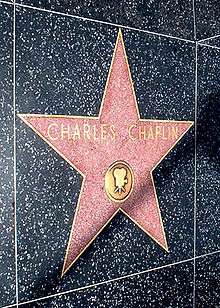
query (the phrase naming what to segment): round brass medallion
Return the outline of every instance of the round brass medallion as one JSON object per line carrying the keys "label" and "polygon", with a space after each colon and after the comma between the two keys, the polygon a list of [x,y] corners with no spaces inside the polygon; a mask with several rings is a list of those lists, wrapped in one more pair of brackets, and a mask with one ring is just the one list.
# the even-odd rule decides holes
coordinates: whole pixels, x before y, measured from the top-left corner
{"label": "round brass medallion", "polygon": [[122,161],[118,161],[116,162],[110,166],[106,173],[105,178],[105,189],[107,194],[110,199],[116,202],[122,202],[126,200],[130,195],[132,191],[134,182],[134,178],[132,169],[131,168],[126,162]]}

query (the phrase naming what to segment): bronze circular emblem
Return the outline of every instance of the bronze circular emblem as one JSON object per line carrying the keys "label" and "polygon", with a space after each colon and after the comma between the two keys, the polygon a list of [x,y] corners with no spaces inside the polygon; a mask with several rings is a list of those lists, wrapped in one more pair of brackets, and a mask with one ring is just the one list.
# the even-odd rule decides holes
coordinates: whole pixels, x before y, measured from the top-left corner
{"label": "bronze circular emblem", "polygon": [[130,195],[132,191],[134,182],[134,179],[133,172],[130,166],[126,163],[122,161],[117,161],[110,166],[106,173],[105,178],[105,189],[107,194],[110,199],[116,202],[122,202],[126,200]]}

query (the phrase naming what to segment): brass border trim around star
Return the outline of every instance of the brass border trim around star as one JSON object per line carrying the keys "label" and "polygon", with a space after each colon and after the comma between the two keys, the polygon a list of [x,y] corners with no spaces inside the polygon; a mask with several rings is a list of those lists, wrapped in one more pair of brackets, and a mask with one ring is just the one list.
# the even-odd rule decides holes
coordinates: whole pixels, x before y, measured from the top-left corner
{"label": "brass border trim around star", "polygon": [[[22,120],[39,136],[57,153],[75,169],[83,178],[83,179],[80,191],[74,216],[70,234],[68,244],[66,250],[61,277],[65,274],[80,257],[85,251],[101,232],[109,223],[118,212],[121,211],[143,231],[161,247],[168,253],[168,247],[165,233],[160,210],[155,186],[152,173],[153,171],[168,154],[175,146],[179,141],[188,131],[194,123],[193,121],[164,120],[150,119],[141,119],[140,116],[132,79],[126,52],[122,34],[121,29],[119,29],[116,42],[114,49],[110,67],[100,108],[98,117],[92,116],[85,116],[63,115],[57,115],[35,114],[16,114]],[[161,245],[156,239],[145,230],[133,219],[123,210],[119,207],[116,211],[97,233],[88,243],[82,250],[79,254],[68,267],[64,271],[64,266],[66,262],[67,258],[67,254],[69,249],[71,236],[75,225],[75,221],[80,204],[81,194],[83,190],[85,179],[85,175],[70,161],[58,150],[24,118],[29,116],[38,117],[47,117],[54,118],[63,117],[87,119],[99,119],[101,115],[102,110],[105,98],[110,77],[118,43],[119,39],[121,39],[122,44],[126,62],[128,69],[129,75],[129,79],[131,84],[137,112],[138,118],[141,122],[153,121],[168,122],[189,123],[191,124],[189,128],[179,137],[175,143],[167,152],[158,162],[154,168],[150,171],[151,179],[153,183],[155,197],[156,199],[157,209],[159,214],[160,220],[161,229],[163,230],[163,233],[166,244],[165,246]]]}

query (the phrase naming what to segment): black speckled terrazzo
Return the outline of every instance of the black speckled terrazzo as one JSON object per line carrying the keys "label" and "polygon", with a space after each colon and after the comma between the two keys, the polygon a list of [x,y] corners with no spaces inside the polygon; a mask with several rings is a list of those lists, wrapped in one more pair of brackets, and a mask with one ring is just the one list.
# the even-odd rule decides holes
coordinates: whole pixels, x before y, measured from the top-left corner
{"label": "black speckled terrazzo", "polygon": [[200,43],[202,44],[206,44],[211,46],[214,47],[220,48],[220,36],[218,36],[218,37],[206,40],[203,42]]}
{"label": "black speckled terrazzo", "polygon": [[13,47],[12,43],[13,33],[13,8],[8,5],[0,3],[0,134],[1,138],[0,151],[0,214],[0,306],[7,305],[15,302],[15,265],[14,242],[14,207],[13,184],[13,104],[13,87],[12,80],[13,76],[12,65],[13,62],[12,57]]}
{"label": "black speckled terrazzo", "polygon": [[88,308],[93,307],[106,308],[104,307],[113,308],[134,308],[138,307],[145,308],[151,307],[174,308],[178,307],[185,308],[192,307],[193,291],[193,266],[192,262],[182,264],[163,269],[124,279],[120,281],[105,284],[94,288],[62,295],[55,298],[24,305],[21,305],[21,308],[47,307],[60,308]]}
{"label": "black speckled terrazzo", "polygon": [[[138,228],[121,214],[112,221],[73,267],[65,277],[60,278],[65,251],[82,179],[77,173],[27,127],[18,120],[17,172],[18,228],[18,244],[19,296],[21,300],[27,300],[79,287],[189,258],[193,257],[193,196],[194,174],[194,133],[192,129],[155,171],[156,187],[169,244],[169,254],[165,253]],[[56,16],[19,8],[17,12],[17,101],[17,113],[75,114],[82,115],[97,115],[99,110],[117,33],[117,29],[108,26],[81,21],[67,17]],[[139,105],[141,117],[164,119],[193,119],[194,109],[194,62],[195,48],[192,44],[125,30],[124,38]],[[170,73],[169,66],[173,68]]]}
{"label": "black speckled terrazzo", "polygon": [[198,197],[197,210],[197,255],[212,252],[220,249],[220,234],[219,230],[220,224],[220,178],[219,174],[220,170],[220,152],[219,145],[220,137],[219,133],[220,125],[220,73],[219,69],[220,63],[220,50],[201,46],[199,46],[198,53],[198,116],[197,145],[197,155],[198,159],[197,168],[197,193]]}
{"label": "black speckled terrazzo", "polygon": [[216,254],[209,256],[204,257],[196,260],[196,307],[207,308],[205,307],[215,308],[219,308],[220,298],[220,287],[219,282],[220,278],[220,274],[219,270],[220,266],[220,253],[216,253]]}
{"label": "black speckled terrazzo", "polygon": [[65,13],[103,21],[150,31],[162,33],[163,34],[176,36],[187,39],[194,39],[193,10],[193,3],[191,0],[179,1],[173,0],[169,1],[165,0],[161,1],[154,0],[150,1],[126,0],[121,1],[113,0],[110,1],[106,0],[50,0],[51,1],[43,0],[17,0],[17,3]]}
{"label": "black speckled terrazzo", "polygon": [[220,4],[218,0],[195,0],[196,17],[197,39],[200,40],[205,39],[212,36],[219,35],[220,33]]}

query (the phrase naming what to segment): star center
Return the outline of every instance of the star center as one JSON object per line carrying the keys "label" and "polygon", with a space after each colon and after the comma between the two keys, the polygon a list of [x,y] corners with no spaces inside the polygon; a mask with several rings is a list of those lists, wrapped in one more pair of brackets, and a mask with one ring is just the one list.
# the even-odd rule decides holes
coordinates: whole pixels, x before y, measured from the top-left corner
{"label": "star center", "polygon": [[122,161],[117,161],[110,165],[110,166],[107,171],[105,177],[105,190],[110,200],[117,202],[124,202],[131,194],[134,184],[134,176],[133,172],[131,168],[126,162]]}

